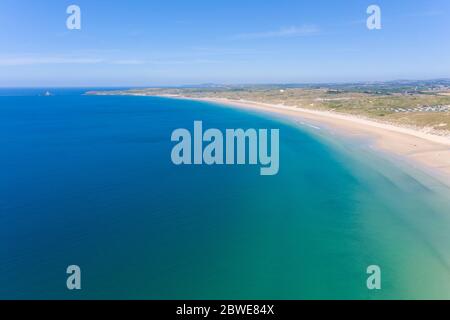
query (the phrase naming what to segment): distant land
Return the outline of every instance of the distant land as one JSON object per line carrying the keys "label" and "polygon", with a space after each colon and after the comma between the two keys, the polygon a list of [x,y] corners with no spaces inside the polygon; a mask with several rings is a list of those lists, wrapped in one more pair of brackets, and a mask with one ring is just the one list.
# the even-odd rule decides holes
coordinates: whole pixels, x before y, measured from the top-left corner
{"label": "distant land", "polygon": [[208,84],[163,88],[143,88],[123,90],[90,91],[85,94],[90,95],[124,95],[147,96],[172,96],[199,99],[226,99],[232,101],[243,101],[278,105],[347,114],[381,122],[412,128],[428,133],[443,136],[450,136],[450,79],[435,79],[433,80],[401,80],[382,82],[366,82],[354,83],[304,84],[230,85]]}

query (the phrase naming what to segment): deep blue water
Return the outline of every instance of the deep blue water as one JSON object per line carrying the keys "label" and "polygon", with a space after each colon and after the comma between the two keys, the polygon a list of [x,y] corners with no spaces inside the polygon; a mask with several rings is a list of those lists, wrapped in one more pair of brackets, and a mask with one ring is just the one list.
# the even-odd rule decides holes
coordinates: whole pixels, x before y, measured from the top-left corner
{"label": "deep blue water", "polygon": [[[236,298],[253,299],[368,298],[450,298],[450,227],[448,198],[353,142],[336,140],[329,142],[303,128],[293,121],[206,103],[149,97],[82,96],[85,89],[52,89],[53,97],[38,96],[49,89],[2,89],[0,95],[0,298],[58,298],[193,299]],[[255,166],[199,166],[177,167],[171,163],[171,132],[178,128],[192,128],[194,120],[201,120],[207,128],[280,128],[280,174],[263,178]],[[383,268],[383,291],[370,293],[365,286],[367,265],[378,264]],[[82,268],[82,291],[70,293],[66,288],[66,267],[74,263]]]}

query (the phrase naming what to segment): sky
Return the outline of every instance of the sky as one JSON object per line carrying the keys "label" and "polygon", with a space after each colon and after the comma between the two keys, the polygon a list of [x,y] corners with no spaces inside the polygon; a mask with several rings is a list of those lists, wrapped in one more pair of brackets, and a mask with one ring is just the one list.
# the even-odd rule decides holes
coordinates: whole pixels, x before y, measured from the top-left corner
{"label": "sky", "polygon": [[[93,86],[165,86],[209,83],[230,84],[347,82],[417,79],[450,78],[450,1],[446,0],[230,0],[108,0],[0,0],[0,87]],[[377,4],[381,10],[381,30],[368,30],[366,23],[368,6]],[[81,8],[81,30],[69,30],[65,24],[69,16],[66,11],[71,4]]]}

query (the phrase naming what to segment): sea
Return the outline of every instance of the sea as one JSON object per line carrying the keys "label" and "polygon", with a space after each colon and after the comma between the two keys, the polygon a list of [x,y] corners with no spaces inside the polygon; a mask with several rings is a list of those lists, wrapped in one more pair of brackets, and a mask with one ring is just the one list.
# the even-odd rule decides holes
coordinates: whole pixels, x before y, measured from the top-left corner
{"label": "sea", "polygon": [[[408,165],[370,148],[369,138],[352,138],[291,118],[212,103],[155,97],[117,96],[86,96],[84,92],[100,88],[8,88],[0,91],[0,299],[288,299],[450,299],[450,193],[448,188]],[[171,160],[171,133],[178,128],[192,129],[194,121],[202,121],[204,127],[222,129],[235,128],[280,129],[280,172],[273,176],[260,176],[259,167],[248,165],[222,166],[175,166]],[[67,267],[79,265],[81,290],[69,290]],[[371,265],[379,268],[380,288],[369,290],[370,275]]]}

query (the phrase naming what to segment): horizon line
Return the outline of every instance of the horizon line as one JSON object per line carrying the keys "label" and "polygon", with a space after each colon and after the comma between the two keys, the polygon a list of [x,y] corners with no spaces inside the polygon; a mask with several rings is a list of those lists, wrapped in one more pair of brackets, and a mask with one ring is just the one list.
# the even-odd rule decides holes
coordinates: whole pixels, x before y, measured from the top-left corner
{"label": "horizon line", "polygon": [[37,88],[35,89],[50,88],[94,88],[194,88],[203,86],[216,86],[220,87],[233,86],[265,86],[296,85],[333,85],[356,84],[378,84],[394,82],[405,82],[428,81],[450,81],[450,76],[448,77],[427,78],[415,79],[411,78],[411,79],[406,78],[402,79],[384,80],[366,80],[344,81],[328,81],[306,82],[263,82],[257,83],[253,82],[243,83],[226,83],[206,82],[194,84],[161,85],[72,85],[66,85],[62,86],[60,85],[26,86],[4,86],[0,85],[0,89],[30,89]]}

